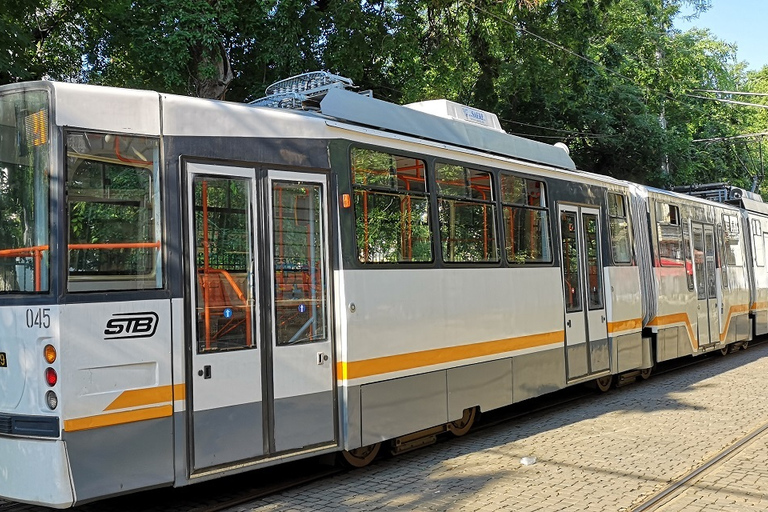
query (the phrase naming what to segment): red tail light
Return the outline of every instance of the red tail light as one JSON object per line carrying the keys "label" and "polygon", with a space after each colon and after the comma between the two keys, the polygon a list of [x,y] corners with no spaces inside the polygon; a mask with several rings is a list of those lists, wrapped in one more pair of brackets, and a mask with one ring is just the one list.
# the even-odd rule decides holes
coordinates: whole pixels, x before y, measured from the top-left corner
{"label": "red tail light", "polygon": [[53,386],[57,383],[58,377],[56,372],[52,367],[51,369],[50,367],[46,369],[45,374],[45,378],[48,385],[52,387]]}

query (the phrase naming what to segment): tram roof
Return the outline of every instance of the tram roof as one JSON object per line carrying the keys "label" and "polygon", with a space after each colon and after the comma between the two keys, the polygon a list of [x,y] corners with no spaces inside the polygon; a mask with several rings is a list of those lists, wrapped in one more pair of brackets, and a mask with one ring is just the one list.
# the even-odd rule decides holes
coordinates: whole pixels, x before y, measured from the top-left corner
{"label": "tram roof", "polygon": [[[295,119],[294,129],[302,118],[331,119],[422,139],[574,171],[577,166],[564,150],[555,146],[460,121],[446,118],[340,89],[332,89],[322,101],[320,112],[289,111],[250,106],[245,104],[170,95],[149,91],[56,82],[36,82],[2,88],[7,89],[48,88],[54,90],[57,97],[56,124],[71,126],[87,126],[97,129],[140,132],[155,135],[167,131],[160,126],[164,124],[177,124],[168,118],[162,121],[160,110],[173,104],[183,104],[188,108],[199,108],[203,112],[213,109],[218,111],[217,121],[226,123],[220,109],[212,106],[219,105],[232,115],[235,109],[242,122],[246,114],[243,110],[258,109],[261,113],[275,119]],[[187,129],[179,132],[186,132],[193,126],[201,126],[199,122],[186,123]],[[115,120],[127,125],[115,127]]]}
{"label": "tram roof", "polygon": [[488,152],[499,155],[570,170],[577,170],[575,164],[565,151],[558,147],[463,122],[445,118],[340,89],[331,89],[321,102],[321,111],[324,115],[348,122],[425,139]]}

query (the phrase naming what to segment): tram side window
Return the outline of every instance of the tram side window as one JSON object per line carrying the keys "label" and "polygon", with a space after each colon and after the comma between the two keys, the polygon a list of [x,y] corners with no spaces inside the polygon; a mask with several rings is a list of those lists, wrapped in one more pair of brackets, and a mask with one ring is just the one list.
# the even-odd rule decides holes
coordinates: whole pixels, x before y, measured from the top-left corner
{"label": "tram side window", "polygon": [[531,263],[548,263],[552,261],[550,247],[549,222],[546,207],[546,199],[544,182],[527,179],[506,173],[501,173],[501,198],[504,223],[505,244],[508,262],[516,264]]}
{"label": "tram side window", "polygon": [[447,262],[499,262],[496,235],[496,219],[491,177],[491,173],[456,165],[436,163],[436,176],[438,191],[438,208],[443,259]]}
{"label": "tram side window", "polygon": [[760,220],[754,219],[752,221],[752,230],[754,250],[754,255],[755,265],[759,267],[765,266],[765,249],[762,228]]}
{"label": "tram side window", "polygon": [[680,216],[678,207],[664,203],[657,203],[656,210],[657,231],[659,251],[659,261],[661,266],[670,267],[682,267],[684,264],[684,259],[682,243],[682,236]]}
{"label": "tram side window", "polygon": [[73,131],[67,134],[67,180],[66,184],[68,221],[68,291],[83,291],[156,289],[163,287],[161,239],[161,211],[159,187],[159,144],[156,138]]}
{"label": "tram side window", "polygon": [[388,263],[433,262],[432,243],[432,232],[430,222],[430,204],[426,181],[426,166],[423,160],[362,148],[353,148],[351,152],[351,164],[354,192],[357,250],[358,260],[363,263]]}
{"label": "tram side window", "polygon": [[727,266],[742,267],[742,252],[740,238],[739,218],[735,215],[723,214],[723,239],[725,251],[724,252]]}
{"label": "tram side window", "polygon": [[616,193],[609,192],[607,196],[608,200],[609,226],[613,262],[617,264],[630,264],[632,261],[632,256],[628,217],[626,207],[625,199],[623,195]]}

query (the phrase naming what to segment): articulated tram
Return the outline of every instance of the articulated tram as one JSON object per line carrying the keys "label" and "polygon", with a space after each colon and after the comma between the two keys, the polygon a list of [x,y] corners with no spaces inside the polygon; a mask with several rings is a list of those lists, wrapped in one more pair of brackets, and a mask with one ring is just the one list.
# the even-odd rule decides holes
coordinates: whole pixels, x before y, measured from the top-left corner
{"label": "articulated tram", "polygon": [[141,91],[47,82],[0,86],[0,498],[61,508],[139,489],[183,485],[296,459],[338,452],[351,465],[364,466],[383,446],[397,453],[429,443],[441,432],[466,433],[479,413],[587,381],[607,390],[614,380],[648,376],[656,362],[718,350],[727,352],[768,331],[768,208],[755,196],[736,190],[728,203],[652,188],[578,171],[565,149],[505,134],[494,115],[443,100],[398,106],[344,89],[349,82],[324,73],[289,79],[258,104],[240,104]]}

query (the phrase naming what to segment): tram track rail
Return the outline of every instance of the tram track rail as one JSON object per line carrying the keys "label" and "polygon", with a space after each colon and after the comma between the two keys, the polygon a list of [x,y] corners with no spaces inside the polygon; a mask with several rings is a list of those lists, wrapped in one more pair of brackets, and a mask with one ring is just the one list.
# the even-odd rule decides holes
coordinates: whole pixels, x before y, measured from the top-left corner
{"label": "tram track rail", "polygon": [[660,510],[666,505],[695,485],[698,480],[718,469],[726,462],[731,459],[753,442],[768,431],[768,421],[725,448],[696,468],[676,479],[664,489],[654,494],[638,505],[630,509],[630,512],[650,512]]}

